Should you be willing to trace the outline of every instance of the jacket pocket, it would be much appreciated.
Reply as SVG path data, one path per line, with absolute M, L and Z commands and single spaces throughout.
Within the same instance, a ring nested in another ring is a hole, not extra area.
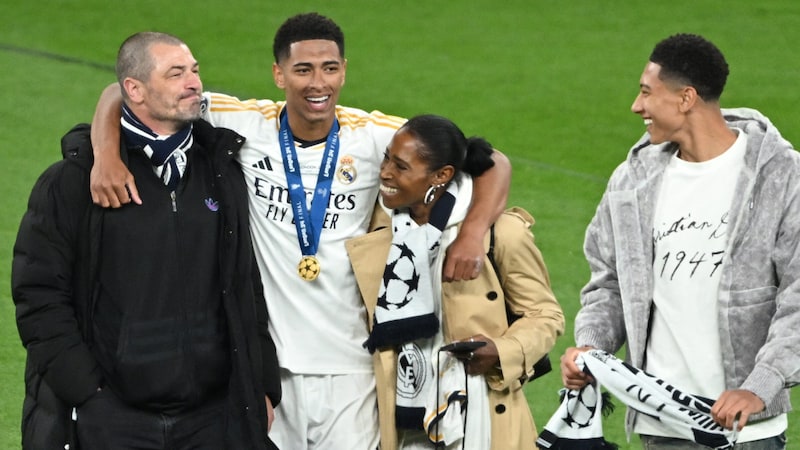
M 757 354 L 767 340 L 771 321 L 776 311 L 776 302 L 777 288 L 773 286 L 766 286 L 761 288 L 730 292 L 730 298 L 728 308 L 726 331 L 730 338 L 737 364 L 736 371 L 736 378 L 744 377 L 751 372 L 755 364 L 755 359 Z

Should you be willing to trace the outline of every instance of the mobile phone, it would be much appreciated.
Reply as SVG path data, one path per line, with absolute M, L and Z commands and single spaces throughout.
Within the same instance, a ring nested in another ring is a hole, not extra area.
M 441 351 L 447 351 L 453 353 L 468 353 L 486 345 L 486 342 L 482 341 L 457 341 L 446 345 L 440 348 Z

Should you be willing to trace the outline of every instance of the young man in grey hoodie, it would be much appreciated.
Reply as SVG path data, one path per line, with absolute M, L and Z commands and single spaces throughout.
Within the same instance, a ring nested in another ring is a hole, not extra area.
M 591 278 L 580 294 L 582 307 L 575 319 L 575 346 L 566 350 L 561 362 L 563 385 L 577 390 L 592 379 L 575 366 L 576 355 L 592 347 L 615 353 L 625 345 L 629 362 L 685 391 L 716 400 L 710 414 L 722 427 L 740 429 L 736 449 L 784 449 L 790 388 L 800 379 L 800 156 L 765 116 L 752 109 L 721 109 L 719 101 L 729 70 L 721 51 L 700 35 L 678 34 L 657 43 L 642 74 L 639 93 L 630 109 L 643 118 L 647 132 L 632 148 L 626 161 L 616 169 L 586 233 L 584 250 L 591 269 Z M 625 429 L 640 434 L 645 449 L 705 448 L 672 435 L 656 418 L 629 410 Z

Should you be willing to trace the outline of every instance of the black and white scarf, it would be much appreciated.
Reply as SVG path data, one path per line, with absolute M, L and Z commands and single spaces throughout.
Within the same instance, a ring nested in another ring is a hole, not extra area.
M 710 411 L 714 401 L 704 397 L 685 393 L 666 382 L 628 364 L 601 350 L 590 350 L 579 355 L 576 361 L 577 366 L 592 375 L 597 383 L 587 385 L 578 391 L 569 389 L 555 414 L 551 417 L 537 441 L 537 446 L 541 449 L 562 450 L 603 448 L 603 434 L 601 417 L 602 397 L 599 390 L 604 387 L 626 405 L 642 414 L 646 414 L 662 422 L 677 438 L 695 442 L 717 450 L 731 450 L 737 440 L 737 432 L 725 429 L 712 420 Z
M 441 272 L 446 249 L 457 235 L 458 225 L 465 218 L 472 196 L 472 179 L 460 175 L 448 187 L 446 192 L 433 207 L 428 224 L 417 226 L 405 210 L 386 211 L 392 216 L 393 238 L 375 313 L 373 330 L 367 343 L 369 350 L 389 346 L 397 348 L 396 411 L 396 424 L 400 430 L 418 430 L 427 435 L 429 440 L 445 449 L 458 448 L 464 440 L 471 443 L 488 442 L 490 427 L 487 386 L 482 376 L 465 375 L 463 363 L 450 354 L 439 350 L 444 343 L 443 331 L 440 326 L 441 308 Z
M 187 162 L 186 153 L 193 144 L 192 125 L 191 123 L 171 136 L 165 136 L 159 135 L 139 120 L 127 105 L 123 104 L 121 121 L 123 135 L 127 144 L 133 147 L 142 147 L 145 153 L 151 160 L 156 174 L 164 183 L 170 191 L 175 191 L 186 167 Z
M 407 211 L 393 211 L 392 216 L 393 237 L 385 268 L 374 317 L 374 327 L 366 343 L 369 352 L 374 352 L 376 348 L 394 346 L 419 339 L 432 337 L 439 329 L 439 319 L 435 312 L 435 306 L 431 276 L 431 267 L 441 245 L 440 238 L 455 204 L 455 197 L 450 189 L 434 204 L 427 223 L 417 227 Z

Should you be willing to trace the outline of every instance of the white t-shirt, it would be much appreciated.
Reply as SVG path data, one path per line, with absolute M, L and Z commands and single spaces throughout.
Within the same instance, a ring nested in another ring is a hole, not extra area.
M 368 113 L 356 109 L 337 106 L 336 114 L 340 124 L 340 143 L 335 172 L 316 256 L 322 271 L 315 281 L 304 281 L 296 271 L 302 256 L 289 200 L 281 148 L 278 140 L 279 114 L 285 103 L 266 100 L 241 100 L 225 95 L 207 92 L 203 97 L 210 102 L 203 117 L 215 126 L 232 129 L 248 139 L 238 155 L 249 189 L 251 231 L 268 307 L 270 332 L 275 342 L 280 366 L 294 373 L 305 374 L 346 374 L 372 371 L 371 355 L 362 346 L 368 335 L 366 313 L 344 245 L 345 240 L 366 233 L 378 193 L 380 164 L 391 137 L 405 120 L 377 112 Z M 306 148 L 295 145 L 309 209 L 325 147 L 323 142 Z
M 739 175 L 744 167 L 747 137 L 743 130 L 733 129 L 739 136 L 729 149 L 712 160 L 701 162 L 687 162 L 674 155 L 665 170 L 654 214 L 653 244 L 654 307 L 650 334 L 646 351 L 646 371 L 687 392 L 715 400 L 725 389 L 725 382 L 718 322 L 718 294 L 721 268 L 727 246 L 728 216 Z M 781 433 L 780 416 L 764 422 L 747 426 L 739 436 L 740 442 L 774 436 Z M 638 416 L 635 431 L 641 434 L 670 436 L 658 421 L 642 414 Z

